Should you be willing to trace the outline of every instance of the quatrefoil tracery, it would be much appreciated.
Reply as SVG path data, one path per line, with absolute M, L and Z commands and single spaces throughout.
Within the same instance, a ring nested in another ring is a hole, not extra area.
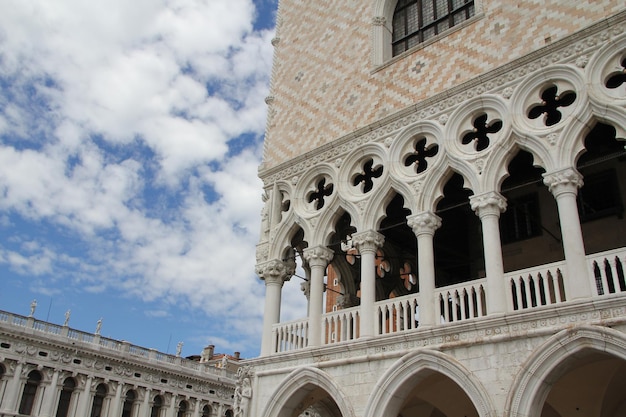
M 321 178 L 316 184 L 316 190 L 310 193 L 308 197 L 308 203 L 315 203 L 315 209 L 319 210 L 324 207 L 325 201 L 325 197 L 331 196 L 334 188 L 333 183 L 326 184 L 326 178 Z
M 616 72 L 610 75 L 605 84 L 607 88 L 612 89 L 619 88 L 622 84 L 626 83 L 626 56 L 619 62 L 622 67 L 621 71 Z
M 562 117 L 562 113 L 557 109 L 560 107 L 567 107 L 573 104 L 576 99 L 576 93 L 572 91 L 566 91 L 558 95 L 558 86 L 551 86 L 544 90 L 541 95 L 542 102 L 533 106 L 528 113 L 528 117 L 531 119 L 535 119 L 545 114 L 544 122 L 546 126 L 552 126 L 558 123 Z
M 503 124 L 501 120 L 496 120 L 488 122 L 488 114 L 482 114 L 474 119 L 473 123 L 474 129 L 462 137 L 462 144 L 466 145 L 474 142 L 474 149 L 477 151 L 481 151 L 489 147 L 490 141 L 488 134 L 498 133 L 502 128 Z
M 438 152 L 439 146 L 436 144 L 432 144 L 427 147 L 427 139 L 424 137 L 418 140 L 417 140 L 414 147 L 415 151 L 406 157 L 404 163 L 406 167 L 414 165 L 416 173 L 420 173 L 425 171 L 428 166 L 428 162 L 426 158 L 430 158 L 435 156 Z
M 353 181 L 353 185 L 356 186 L 360 184 L 362 185 L 362 192 L 367 193 L 372 190 L 373 186 L 373 179 L 381 177 L 383 172 L 383 166 L 381 165 L 373 166 L 374 162 L 373 159 L 368 159 L 363 166 L 363 172 L 355 176 Z

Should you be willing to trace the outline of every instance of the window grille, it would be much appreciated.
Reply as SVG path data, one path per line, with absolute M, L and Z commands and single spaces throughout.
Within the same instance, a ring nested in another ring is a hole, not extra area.
M 393 22 L 393 32 L 392 43 L 393 57 L 411 48 L 436 36 L 450 28 L 474 16 L 475 9 L 473 0 L 398 0 L 394 13 Z

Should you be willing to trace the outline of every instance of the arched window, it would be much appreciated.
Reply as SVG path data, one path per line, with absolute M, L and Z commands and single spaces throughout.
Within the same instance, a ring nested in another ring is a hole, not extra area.
M 73 392 L 76 386 L 76 381 L 72 378 L 67 378 L 64 382 L 62 390 L 60 394 L 56 417 L 67 417 L 69 410 Z
M 123 406 L 122 413 L 122 417 L 131 417 L 133 405 L 137 396 L 136 395 L 135 391 L 131 390 L 129 390 L 126 395 L 126 397 Z
M 163 401 L 161 396 L 159 395 L 158 395 L 154 398 L 150 416 L 151 417 L 159 417 L 160 410 L 163 405 Z
M 32 371 L 28 374 L 28 378 L 23 391 L 21 400 L 19 408 L 19 414 L 27 415 L 31 415 L 31 414 L 36 397 L 38 388 L 42 378 L 41 374 L 37 371 Z
M 185 417 L 186 413 L 187 413 L 188 405 L 186 401 L 181 401 L 179 405 L 179 407 L 177 417 Z
M 475 10 L 473 0 L 398 0 L 394 13 L 392 26 L 393 30 L 392 44 L 393 56 L 401 54 L 414 46 L 421 43 L 474 16 Z
M 102 417 L 102 413 L 103 409 L 104 401 L 108 391 L 105 384 L 99 384 L 96 389 L 96 392 L 94 396 L 93 403 L 90 415 L 90 417 Z
M 233 417 L 234 415 L 232 410 L 227 410 L 225 413 L 225 417 Z
M 211 413 L 211 408 L 207 405 L 205 405 L 202 410 L 202 417 L 209 417 Z

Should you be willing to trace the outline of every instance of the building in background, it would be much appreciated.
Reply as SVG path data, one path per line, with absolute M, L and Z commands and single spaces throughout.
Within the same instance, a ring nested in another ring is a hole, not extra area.
M 69 311 L 63 326 L 37 320 L 31 315 L 27 317 L 0 311 L 0 417 L 19 416 L 52 417 L 216 417 L 220 416 L 233 417 L 233 405 L 239 369 L 238 355 L 214 354 L 214 346 L 207 346 L 200 356 L 187 359 L 180 356 L 182 344 L 178 346 L 175 356 L 136 346 L 127 342 L 100 337 L 100 322 L 95 334 L 83 332 L 68 327 Z
M 626 202 L 626 7 L 614 0 L 521 2 L 509 0 L 368 0 L 320 1 L 279 0 L 275 52 L 263 161 L 258 172 L 265 186 L 261 236 L 257 249 L 257 272 L 267 287 L 261 356 L 249 361 L 252 393 L 235 411 L 251 417 L 291 417 L 302 415 L 333 417 L 491 417 L 626 416 L 626 281 L 626 222 L 623 215 Z M 308 317 L 291 322 L 280 322 L 281 288 L 300 266 L 306 270 Z M 334 296 L 323 296 L 325 286 L 341 294 Z

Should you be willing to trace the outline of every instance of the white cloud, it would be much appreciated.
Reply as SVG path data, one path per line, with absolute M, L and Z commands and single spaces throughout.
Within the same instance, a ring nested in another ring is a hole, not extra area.
M 250 329 L 250 318 L 258 320 L 262 312 L 263 286 L 254 275 L 255 248 L 258 238 L 261 184 L 257 177 L 259 139 L 265 124 L 265 106 L 271 58 L 271 31 L 256 32 L 251 28 L 256 10 L 251 0 L 115 0 L 85 2 L 81 0 L 6 0 L 0 20 L 0 206 L 3 227 L 14 227 L 9 216 L 16 215 L 33 225 L 44 223 L 74 240 L 76 246 L 70 247 L 54 236 L 29 231 L 33 248 L 17 248 L 8 239 L 0 240 L 0 262 L 26 274 L 40 275 L 62 271 L 85 291 L 98 292 L 114 287 L 144 299 L 178 303 L 180 299 L 211 314 L 233 318 L 232 328 L 258 337 L 258 327 Z M 242 135 L 250 139 L 243 150 L 236 148 Z M 254 306 L 239 320 L 241 306 Z M 153 309 L 151 316 L 165 313 Z

